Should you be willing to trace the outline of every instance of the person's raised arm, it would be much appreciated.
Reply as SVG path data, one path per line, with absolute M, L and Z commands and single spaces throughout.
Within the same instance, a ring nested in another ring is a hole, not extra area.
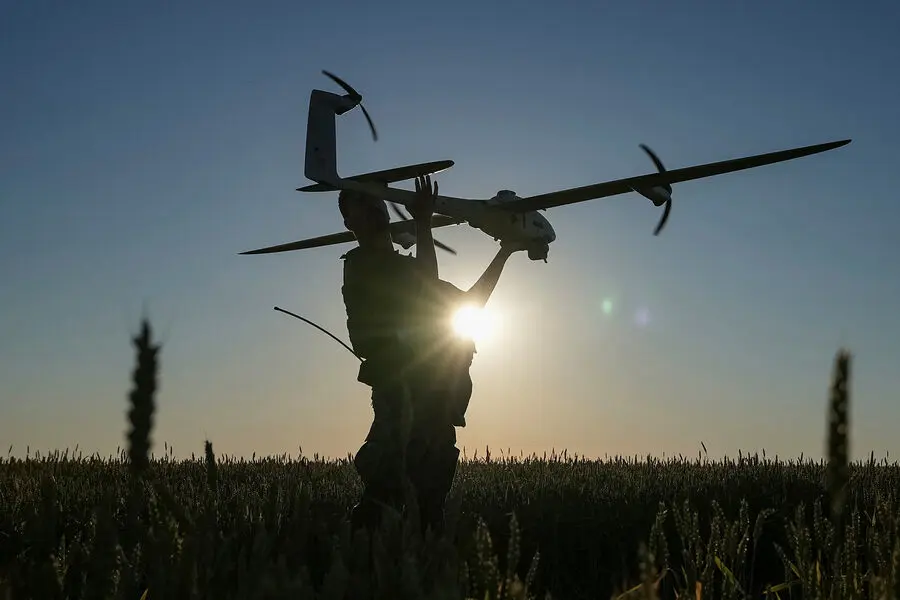
M 438 193 L 438 184 L 434 182 L 433 190 L 430 176 L 416 177 L 416 199 L 410 209 L 415 221 L 416 237 L 416 261 L 422 272 L 426 277 L 438 279 L 438 266 L 431 224 L 434 208 L 434 200 Z
M 479 307 L 484 307 L 495 288 L 508 258 L 515 252 L 521 250 L 525 250 L 527 246 L 517 243 L 501 243 L 501 247 L 478 281 L 465 293 L 466 300 L 473 303 Z

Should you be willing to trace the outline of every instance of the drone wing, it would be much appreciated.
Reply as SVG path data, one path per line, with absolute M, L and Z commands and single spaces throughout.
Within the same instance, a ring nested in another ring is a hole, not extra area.
M 385 185 L 399 181 L 414 179 L 419 176 L 437 173 L 448 169 L 454 165 L 454 160 L 442 160 L 432 162 L 409 165 L 351 176 L 343 179 L 354 181 L 379 183 Z M 317 183 L 296 189 L 302 192 L 314 192 L 335 191 L 340 189 L 326 183 Z
M 238 254 L 247 255 L 277 253 L 311 248 L 350 242 L 355 240 L 354 234 L 349 231 L 326 235 L 259 249 L 242 252 Z
M 517 212 L 527 212 L 627 193 L 640 189 L 644 189 L 713 176 L 790 160 L 831 150 L 849 144 L 851 139 L 837 141 L 723 161 L 696 166 L 628 178 L 554 192 L 518 199 L 496 205 L 501 209 Z
M 259 249 L 241 252 L 240 255 L 249 255 L 285 252 L 352 242 L 356 239 L 354 234 L 349 231 L 326 235 Z M 390 224 L 392 234 L 405 233 L 403 232 L 414 233 L 415 229 L 414 221 L 398 221 Z M 442 215 L 435 215 L 432 219 L 432 229 L 462 223 L 462 220 Z

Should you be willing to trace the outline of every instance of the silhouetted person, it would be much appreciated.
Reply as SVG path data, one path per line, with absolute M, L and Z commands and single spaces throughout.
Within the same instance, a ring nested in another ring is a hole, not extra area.
M 479 280 L 467 293 L 439 279 L 430 222 L 437 190 L 427 177 L 417 179 L 417 200 L 409 209 L 416 222 L 416 257 L 402 255 L 394 249 L 386 204 L 382 199 L 344 190 L 338 199 L 345 226 L 355 234 L 359 245 L 344 255 L 344 280 L 342 290 L 351 345 L 362 359 L 358 380 L 372 387 L 373 422 L 364 443 L 353 461 L 365 487 L 362 498 L 352 511 L 353 528 L 378 526 L 382 504 L 402 512 L 405 481 L 408 477 L 416 493 L 423 529 L 442 530 L 444 505 L 454 477 L 459 456 L 455 426 L 465 426 L 464 414 L 473 390 L 469 370 L 475 350 L 474 343 L 455 337 L 450 327 L 453 310 L 464 302 L 483 307 L 494 289 L 509 255 L 526 247 L 520 244 L 504 244 Z

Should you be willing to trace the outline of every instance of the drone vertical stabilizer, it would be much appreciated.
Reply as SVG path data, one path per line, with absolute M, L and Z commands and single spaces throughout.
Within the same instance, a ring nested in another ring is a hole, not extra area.
M 319 90 L 313 90 L 310 97 L 307 127 L 305 165 L 305 176 L 313 181 L 331 184 L 340 180 L 337 170 L 336 131 L 336 116 L 348 101 L 345 97 Z
M 362 104 L 362 96 L 345 82 L 327 71 L 322 72 L 344 89 L 346 94 L 340 95 L 320 90 L 313 90 L 310 97 L 307 128 L 305 171 L 306 177 L 318 183 L 333 185 L 341 180 L 337 172 L 336 131 L 336 116 L 346 113 L 359 105 L 368 123 L 375 141 L 377 141 L 377 132 L 370 116 Z

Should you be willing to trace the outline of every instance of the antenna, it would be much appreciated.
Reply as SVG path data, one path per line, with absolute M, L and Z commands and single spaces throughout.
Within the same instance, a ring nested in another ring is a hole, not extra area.
M 276 306 L 275 305 L 274 310 L 279 311 L 296 318 L 316 328 L 332 338 L 340 344 L 352 354 L 361 362 L 364 360 L 358 355 L 345 343 L 327 330 L 308 319 Z

